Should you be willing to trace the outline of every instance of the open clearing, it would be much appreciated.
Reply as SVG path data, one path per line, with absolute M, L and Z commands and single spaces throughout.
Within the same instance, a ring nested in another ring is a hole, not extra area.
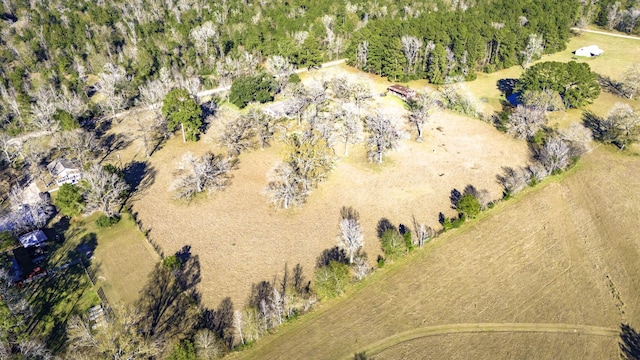
M 344 298 L 334 301 L 282 328 L 274 335 L 260 340 L 251 350 L 234 355 L 239 358 L 293 358 L 300 354 L 312 354 L 315 359 L 347 358 L 360 351 L 378 349 L 367 354 L 383 359 L 420 358 L 617 358 L 618 338 L 616 331 L 623 321 L 637 327 L 640 322 L 640 306 L 637 301 L 640 291 L 640 177 L 640 161 L 636 155 L 623 155 L 611 149 L 601 147 L 582 159 L 579 166 L 559 181 L 552 179 L 513 200 L 501 204 L 481 220 L 440 237 L 406 262 L 384 269 Z M 402 337 L 403 333 L 409 334 L 438 326 L 451 330 L 430 336 Z M 457 332 L 452 324 L 477 324 L 477 330 Z M 497 333 L 491 330 L 500 324 L 514 332 Z M 598 328 L 602 333 L 584 332 L 584 326 Z M 385 345 L 393 336 L 401 340 L 395 345 Z M 557 330 L 576 328 L 573 334 Z
M 137 229 L 135 223 L 129 214 L 125 213 L 118 223 L 108 228 L 99 228 L 95 223 L 98 213 L 86 218 L 73 220 L 62 229 L 65 241 L 61 249 L 55 253 L 59 255 L 53 259 L 53 266 L 59 266 L 77 259 L 82 255 L 89 260 L 87 264 L 96 275 L 96 289 L 102 287 L 108 300 L 114 305 L 121 303 L 131 304 L 138 298 L 139 292 L 147 281 L 148 277 L 159 257 Z
M 487 123 L 446 112 L 437 115 L 425 129 L 425 142 L 415 143 L 413 128 L 398 150 L 390 152 L 382 166 L 366 163 L 363 146 L 352 146 L 349 158 L 341 158 L 328 180 L 312 193 L 305 207 L 288 211 L 278 211 L 269 206 L 262 192 L 267 183 L 267 173 L 283 156 L 283 149 L 279 146 L 243 154 L 231 185 L 225 192 L 201 197 L 188 204 L 174 201 L 170 191 L 174 170 L 185 152 L 190 151 L 197 155 L 209 150 L 221 152 L 215 141 L 221 119 L 217 119 L 209 130 L 198 143 L 182 144 L 176 135 L 149 159 L 149 167 L 154 173 L 152 184 L 136 197 L 132 207 L 144 227 L 168 255 L 189 244 L 201 260 L 203 301 L 209 305 L 216 305 L 224 296 L 231 296 L 236 306 L 242 305 L 249 292 L 251 284 L 281 273 L 286 263 L 291 267 L 300 262 L 310 276 L 316 258 L 322 250 L 335 245 L 339 210 L 342 205 L 354 205 L 362 215 L 365 232 L 365 249 L 372 263 L 380 251 L 374 228 L 379 218 L 386 217 L 395 223 L 410 223 L 412 215 L 437 227 L 437 212 L 453 215 L 449 201 L 450 191 L 454 188 L 461 189 L 468 184 L 489 190 L 493 198 L 499 198 L 501 191 L 494 178 L 502 166 L 519 166 L 529 157 L 526 144 L 500 133 Z M 566 51 L 546 57 L 542 60 L 569 61 L 574 48 L 594 43 L 602 47 L 606 52 L 602 57 L 586 60 L 595 70 L 616 78 L 640 51 L 628 49 L 628 39 L 613 38 L 597 34 L 584 34 L 571 40 Z M 479 74 L 479 79 L 467 85 L 478 98 L 487 98 L 484 111 L 489 115 L 500 102 L 501 96 L 496 87 L 497 79 L 520 76 L 521 68 L 515 67 L 492 74 Z M 390 84 L 386 79 L 360 72 L 345 64 L 301 74 L 304 81 L 327 80 L 335 76 L 346 76 L 354 80 L 367 81 L 375 93 L 380 93 Z M 131 120 L 125 119 L 111 130 L 125 136 L 131 142 L 125 149 L 111 155 L 113 160 L 125 164 L 132 159 L 146 161 L 141 141 L 136 138 L 136 129 Z M 374 106 L 392 113 L 397 121 L 403 121 L 404 108 L 401 100 L 392 96 L 376 97 Z M 580 110 L 573 110 L 554 115 L 556 123 L 563 127 L 580 119 Z M 591 107 L 601 113 L 620 98 L 604 93 Z M 238 115 L 226 110 L 221 117 Z M 342 144 L 338 143 L 336 153 L 342 155 Z M 418 89 L 424 86 L 421 81 L 411 85 Z
M 399 149 L 390 153 L 382 166 L 366 163 L 363 146 L 353 146 L 349 157 L 341 159 L 327 181 L 316 188 L 302 208 L 286 211 L 277 210 L 270 206 L 262 192 L 267 183 L 267 172 L 283 157 L 282 150 L 278 145 L 263 151 L 258 150 L 242 155 L 230 187 L 225 192 L 198 198 L 190 204 L 174 201 L 169 190 L 173 180 L 172 173 L 185 152 L 201 153 L 216 148 L 212 143 L 215 132 L 214 128 L 197 144 L 184 144 L 174 138 L 150 158 L 150 166 L 157 171 L 154 182 L 134 204 L 134 210 L 154 241 L 158 242 L 166 254 L 170 254 L 189 244 L 193 253 L 199 255 L 203 273 L 201 287 L 205 304 L 214 305 L 226 296 L 231 296 L 236 305 L 241 305 L 249 294 L 251 284 L 266 279 L 270 280 L 284 269 L 285 263 L 292 267 L 299 261 L 310 277 L 317 256 L 325 249 L 335 246 L 340 207 L 351 204 L 360 211 L 365 232 L 365 250 L 374 261 L 380 251 L 375 232 L 376 222 L 385 216 L 395 223 L 410 223 L 412 214 L 434 226 L 438 225 L 437 216 L 440 211 L 453 215 L 449 200 L 450 191 L 455 187 L 461 190 L 468 184 L 488 189 L 495 199 L 502 193 L 494 178 L 502 166 L 522 165 L 528 157 L 527 145 L 498 132 L 489 124 L 444 112 L 429 124 L 425 141 L 420 144 L 406 138 Z M 396 112 L 405 111 L 398 105 Z M 336 152 L 342 153 L 340 143 Z

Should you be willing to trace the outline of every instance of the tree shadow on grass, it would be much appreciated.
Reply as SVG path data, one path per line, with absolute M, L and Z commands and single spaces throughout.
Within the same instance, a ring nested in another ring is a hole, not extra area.
M 620 354 L 623 359 L 630 360 L 640 360 L 640 334 L 634 329 L 629 325 L 624 323 L 620 325 L 620 343 L 619 341 Z
M 599 75 L 598 77 L 598 81 L 603 90 L 612 94 L 619 96 L 624 97 L 624 84 L 613 79 L 607 76 Z
M 147 161 L 142 162 L 140 161 L 133 161 L 128 163 L 123 170 L 125 179 L 131 188 L 131 197 L 142 194 L 154 183 L 157 172 Z
M 104 157 L 103 155 L 102 160 L 106 159 L 110 155 L 115 152 L 123 149 L 130 145 L 132 141 L 130 138 L 123 134 L 109 134 L 101 139 L 101 145 L 105 150 Z
M 170 268 L 159 262 L 150 275 L 147 283 L 141 292 L 137 307 L 143 315 L 144 321 L 141 325 L 141 331 L 147 336 L 154 338 L 162 338 L 166 339 L 192 331 L 197 320 L 198 309 L 201 297 L 196 288 L 201 279 L 199 257 L 191 253 L 191 246 L 184 246 L 175 256 L 181 260 L 179 268 Z

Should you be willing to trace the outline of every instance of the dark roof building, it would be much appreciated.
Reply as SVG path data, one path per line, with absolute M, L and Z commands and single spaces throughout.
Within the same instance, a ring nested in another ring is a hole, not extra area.
M 404 100 L 408 100 L 416 95 L 416 92 L 413 90 L 401 85 L 396 84 L 391 86 L 390 86 L 386 89 L 392 94 L 398 96 L 404 99 Z

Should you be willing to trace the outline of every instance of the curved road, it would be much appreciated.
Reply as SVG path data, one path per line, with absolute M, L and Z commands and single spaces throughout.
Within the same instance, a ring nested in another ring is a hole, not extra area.
M 451 324 L 417 328 L 389 337 L 369 345 L 357 352 L 365 352 L 369 355 L 375 355 L 380 353 L 385 350 L 401 343 L 425 337 L 431 336 L 462 333 L 490 333 L 517 332 L 573 334 L 614 337 L 619 337 L 620 330 L 616 328 L 603 327 L 587 325 L 583 325 L 544 323 L 473 323 L 469 324 Z M 352 355 L 347 359 L 354 359 Z

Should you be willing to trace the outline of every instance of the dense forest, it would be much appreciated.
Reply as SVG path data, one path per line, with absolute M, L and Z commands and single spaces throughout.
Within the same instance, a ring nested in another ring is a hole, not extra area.
M 98 114 L 111 114 L 145 100 L 144 87 L 156 80 L 180 85 L 195 92 L 205 87 L 228 84 L 239 76 L 250 75 L 271 56 L 283 56 L 292 66 L 303 67 L 346 56 L 357 67 L 398 80 L 425 78 L 435 83 L 443 83 L 447 77 L 473 78 L 475 70 L 491 71 L 521 63 L 533 34 L 542 39 L 545 52 L 554 52 L 564 48 L 571 26 L 587 15 L 597 21 L 609 10 L 601 5 L 581 5 L 577 0 L 421 1 L 401 3 L 389 0 L 358 0 L 343 2 L 298 0 L 272 1 L 229 0 L 217 2 L 198 0 L 114 0 L 69 2 L 59 0 L 45 1 L 3 0 L 0 5 L 0 120 L 3 128 L 14 135 L 27 129 L 52 131 L 59 127 L 61 118 L 72 117 L 80 121 Z M 617 12 L 625 14 L 624 6 L 619 4 Z

